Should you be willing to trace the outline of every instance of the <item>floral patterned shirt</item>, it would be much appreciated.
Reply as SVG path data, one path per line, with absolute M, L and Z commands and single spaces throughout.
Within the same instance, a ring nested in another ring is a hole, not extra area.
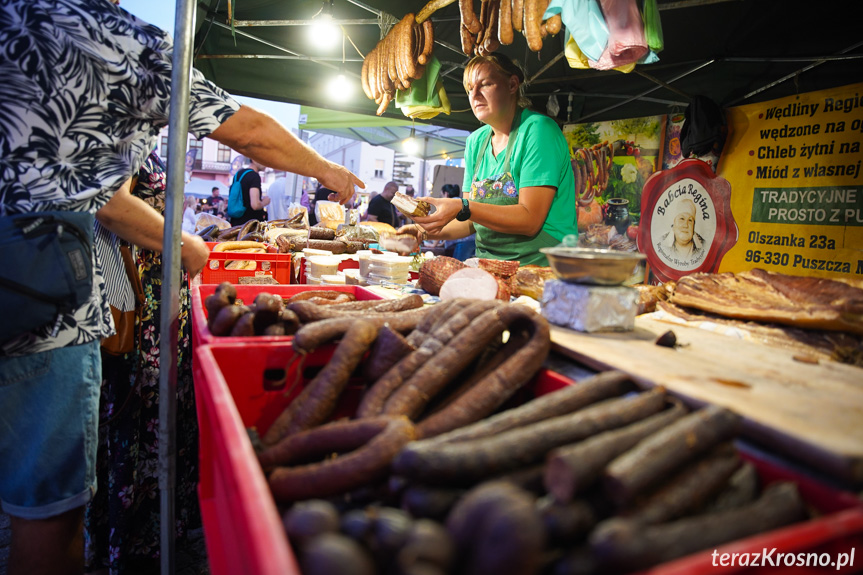
M 173 45 L 170 37 L 163 31 L 140 20 L 104 0 L 3 0 L 0 10 L 0 212 L 0 216 L 46 210 L 98 211 L 130 176 L 137 172 L 155 145 L 160 129 L 169 122 Z M 93 249 L 94 289 L 89 302 L 64 318 L 57 338 L 50 338 L 51 325 L 7 342 L 0 355 L 23 355 L 92 341 L 112 334 L 111 316 L 105 298 L 100 264 Z M 232 97 L 192 69 L 189 131 L 199 138 L 207 136 L 240 108 Z

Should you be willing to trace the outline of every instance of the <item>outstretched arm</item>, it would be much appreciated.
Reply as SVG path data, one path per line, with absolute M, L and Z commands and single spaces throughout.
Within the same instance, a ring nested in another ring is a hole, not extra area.
M 348 202 L 354 194 L 354 186 L 365 188 L 364 184 L 358 177 L 342 166 L 326 159 L 299 139 L 272 117 L 251 107 L 244 105 L 227 120 L 211 133 L 210 137 L 255 160 L 265 166 L 315 178 L 325 187 L 335 191 L 341 204 Z

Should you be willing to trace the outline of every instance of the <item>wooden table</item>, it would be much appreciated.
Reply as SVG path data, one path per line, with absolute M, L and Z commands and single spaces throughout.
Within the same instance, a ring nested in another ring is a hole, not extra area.
M 642 387 L 661 385 L 691 405 L 711 403 L 728 407 L 746 418 L 744 435 L 769 448 L 853 484 L 863 484 L 863 369 L 830 361 L 811 364 L 794 359 L 795 352 L 692 327 L 658 321 L 647 316 L 636 318 L 636 328 L 633 332 L 586 334 L 559 327 L 552 327 L 552 343 L 555 350 L 592 368 L 599 370 L 617 369 L 626 372 Z M 670 329 L 674 331 L 681 346 L 673 349 L 655 345 L 656 337 Z

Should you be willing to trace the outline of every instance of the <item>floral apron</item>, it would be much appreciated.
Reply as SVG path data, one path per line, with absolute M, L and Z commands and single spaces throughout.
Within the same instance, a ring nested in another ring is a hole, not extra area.
M 548 266 L 546 257 L 538 250 L 543 247 L 550 247 L 558 245 L 559 241 L 542 229 L 535 237 L 494 231 L 485 226 L 472 222 L 476 231 L 477 243 L 477 257 L 501 260 L 520 261 L 522 265 L 532 264 Z M 469 199 L 475 202 L 497 205 L 513 205 L 519 202 L 519 186 L 510 170 L 510 161 L 521 118 L 522 112 L 518 111 L 507 145 L 501 173 L 482 179 L 477 178 L 492 136 L 491 130 L 479 149 L 472 178 Z

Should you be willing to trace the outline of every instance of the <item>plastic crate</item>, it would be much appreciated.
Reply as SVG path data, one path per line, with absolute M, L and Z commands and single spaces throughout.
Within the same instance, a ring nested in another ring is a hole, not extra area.
M 294 336 L 264 336 L 244 337 L 214 336 L 207 327 L 208 314 L 204 302 L 205 298 L 215 292 L 217 284 L 203 284 L 192 287 L 191 296 L 193 343 L 194 347 L 219 341 L 225 343 L 231 342 L 266 343 L 291 341 Z M 357 300 L 365 300 L 382 299 L 380 295 L 359 286 L 267 285 L 241 285 L 235 285 L 238 299 L 250 305 L 257 295 L 263 292 L 288 298 L 304 291 L 313 290 L 329 290 L 349 293 L 354 295 Z
M 199 492 L 211 573 L 215 575 L 242 573 L 252 575 L 301 575 L 288 542 L 275 504 L 245 431 L 251 425 L 264 432 L 301 388 L 299 384 L 288 396 L 283 390 L 271 390 L 272 382 L 285 376 L 288 382 L 297 376 L 298 365 L 292 363 L 289 372 L 284 371 L 293 356 L 290 346 L 282 344 L 216 344 L 199 347 L 200 368 L 195 380 L 200 427 L 201 465 Z M 784 467 L 744 453 L 754 464 L 763 483 L 784 480 L 796 481 L 806 502 L 821 517 L 718 547 L 718 553 L 758 552 L 775 547 L 782 552 L 846 553 L 853 548 L 863 546 L 863 503 L 851 494 L 833 489 Z M 731 569 L 712 566 L 712 549 L 657 566 L 643 573 L 667 575 L 755 572 L 746 568 Z M 550 392 L 574 382 L 554 372 L 542 370 L 530 387 L 516 401 Z M 337 413 L 348 414 L 356 407 L 362 388 L 353 387 L 343 397 Z M 330 352 L 309 354 L 305 366 L 320 366 L 327 361 Z M 858 552 L 854 569 L 838 571 L 842 573 L 858 572 L 863 556 Z M 757 573 L 789 573 L 787 567 Z M 300 373 L 300 381 L 308 379 Z
M 201 284 L 217 284 L 227 281 L 238 285 L 240 277 L 271 276 L 281 285 L 291 284 L 291 254 L 278 253 L 275 247 L 267 245 L 268 253 L 218 252 L 212 251 L 213 246 L 218 244 L 207 242 L 211 249 L 208 261 L 202 272 Z M 255 262 L 255 268 L 240 270 L 224 269 L 229 262 L 235 260 L 249 260 Z

